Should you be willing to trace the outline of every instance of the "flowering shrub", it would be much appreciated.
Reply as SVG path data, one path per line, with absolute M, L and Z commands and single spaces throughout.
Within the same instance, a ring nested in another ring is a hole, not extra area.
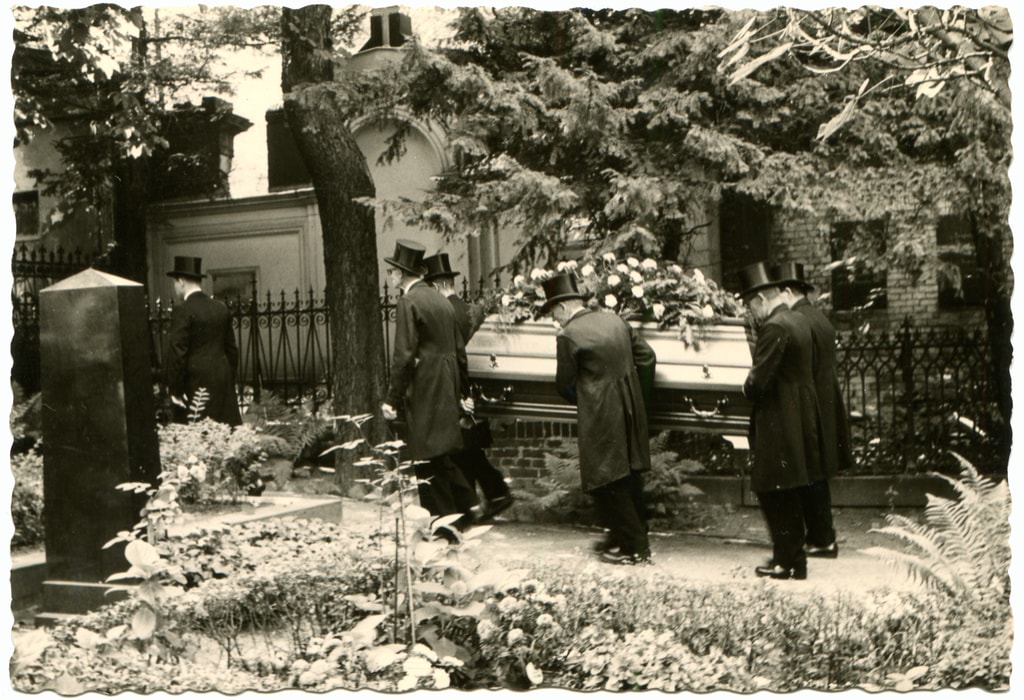
M 183 503 L 196 503 L 239 499 L 261 480 L 259 466 L 266 458 L 268 446 L 280 439 L 260 433 L 248 425 L 233 427 L 205 418 L 186 423 L 173 423 L 159 427 L 160 456 L 162 468 L 165 472 L 170 471 L 177 480 L 179 497 Z
M 580 291 L 591 308 L 603 308 L 632 319 L 655 322 L 659 329 L 677 328 L 682 339 L 692 341 L 695 328 L 719 322 L 722 318 L 741 318 L 744 306 L 732 294 L 721 289 L 697 268 L 687 272 L 680 265 L 630 257 L 620 261 L 613 253 L 606 253 L 602 258 L 560 262 L 555 270 L 535 268 L 528 276 L 517 275 L 508 287 L 498 292 L 492 304 L 504 322 L 514 323 L 537 318 L 545 300 L 542 283 L 556 274 L 565 273 L 573 275 Z

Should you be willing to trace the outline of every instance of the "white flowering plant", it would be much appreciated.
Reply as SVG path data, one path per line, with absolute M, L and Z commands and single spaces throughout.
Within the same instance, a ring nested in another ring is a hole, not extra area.
M 509 286 L 497 293 L 492 307 L 496 309 L 503 324 L 513 324 L 538 317 L 546 298 L 542 286 L 543 282 L 557 274 L 564 273 L 574 275 L 580 292 L 591 308 L 611 310 L 628 319 L 656 323 L 659 329 L 678 329 L 681 338 L 692 342 L 694 330 L 706 325 L 717 323 L 724 318 L 742 318 L 744 313 L 743 303 L 695 268 L 688 271 L 676 263 L 629 257 L 622 259 L 610 252 L 598 258 L 562 261 L 555 270 L 536 268 L 527 275 L 517 275 Z

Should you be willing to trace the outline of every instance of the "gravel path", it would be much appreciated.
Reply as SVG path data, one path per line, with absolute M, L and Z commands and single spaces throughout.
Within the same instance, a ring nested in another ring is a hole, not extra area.
M 759 509 L 744 507 L 716 518 L 713 526 L 700 533 L 651 532 L 654 565 L 634 567 L 606 564 L 591 553 L 591 546 L 602 535 L 597 529 L 563 524 L 541 524 L 499 519 L 474 548 L 476 556 L 511 566 L 548 564 L 588 567 L 616 576 L 672 575 L 686 580 L 719 583 L 761 580 L 754 575 L 754 567 L 765 563 L 771 556 L 770 542 Z M 898 546 L 893 538 L 868 531 L 884 525 L 887 508 L 840 508 L 834 512 L 840 549 L 837 559 L 809 559 L 807 581 L 765 581 L 770 585 L 784 586 L 795 591 L 862 591 L 888 587 L 905 590 L 914 586 L 905 576 L 863 550 L 872 546 Z M 377 505 L 345 498 L 339 523 L 348 528 L 357 528 L 378 523 Z M 914 516 L 921 512 L 917 509 L 900 509 L 901 514 Z

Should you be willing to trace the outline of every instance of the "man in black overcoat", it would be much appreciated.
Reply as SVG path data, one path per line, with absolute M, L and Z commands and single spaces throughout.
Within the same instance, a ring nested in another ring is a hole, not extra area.
M 477 443 L 469 424 L 476 420 L 471 414 L 461 418 L 464 448 L 451 454 L 451 458 L 459 467 L 472 489 L 478 484 L 486 501 L 479 518 L 480 523 L 489 521 L 509 508 L 514 501 L 510 488 L 501 472 L 492 464 L 482 446 Z M 461 298 L 454 288 L 454 278 L 461 273 L 451 268 L 448 253 L 439 253 L 424 259 L 426 274 L 424 278 L 432 285 L 449 301 L 455 313 L 456 324 L 466 344 L 482 324 L 485 314 L 482 305 L 468 303 Z
M 743 302 L 747 305 L 756 336 L 752 365 L 743 387 L 744 394 L 752 403 L 750 442 L 752 451 L 751 488 L 757 495 L 772 539 L 773 557 L 767 566 L 756 567 L 755 574 L 778 579 L 804 579 L 807 575 L 802 490 L 820 470 L 821 418 L 812 372 L 813 341 L 807 323 L 786 305 L 777 284 L 771 280 L 763 263 L 755 263 L 740 270 Z
M 230 312 L 225 304 L 204 294 L 201 288 L 202 272 L 202 259 L 195 257 L 175 256 L 173 270 L 167 273 L 174 281 L 175 294 L 183 301 L 172 309 L 164 357 L 164 378 L 174 406 L 174 419 L 178 422 L 186 422 L 194 398 L 199 389 L 205 389 L 208 395 L 201 416 L 233 426 L 241 425 L 241 420 L 235 383 L 235 376 L 239 358 Z
M 573 276 L 562 273 L 542 282 L 546 299 L 542 312 L 552 314 L 561 328 L 557 336 L 556 391 L 569 402 L 577 406 L 577 430 L 582 488 L 593 497 L 600 523 L 610 532 L 600 554 L 602 561 L 615 564 L 642 564 L 650 561 L 643 472 L 650 469 L 649 435 L 643 385 L 653 383 L 656 360 L 654 351 L 627 322 L 615 313 L 585 308 Z
M 814 288 L 806 281 L 803 264 L 790 262 L 773 267 L 770 274 L 779 284 L 788 305 L 806 320 L 810 328 L 813 344 L 812 370 L 822 417 L 821 473 L 810 475 L 811 481 L 803 492 L 803 507 L 807 532 L 807 555 L 813 557 L 834 558 L 838 556 L 837 539 L 833 521 L 829 480 L 835 477 L 838 471 L 849 467 L 852 462 L 846 409 L 836 371 L 836 333 L 834 327 L 822 311 L 808 300 L 807 293 Z
M 403 291 L 396 305 L 395 336 L 392 357 L 390 385 L 382 409 L 383 418 L 390 421 L 397 420 L 400 408 L 404 413 L 407 428 L 405 458 L 416 461 L 414 472 L 421 482 L 418 488 L 421 505 L 435 516 L 463 513 L 465 517 L 456 522 L 457 529 L 469 525 L 477 498 L 450 456 L 462 448 L 462 435 L 459 420 L 462 410 L 473 408 L 469 395 L 467 360 L 464 341 L 458 328 L 451 304 L 423 279 L 425 247 L 415 241 L 399 239 L 393 256 L 384 258 L 393 287 Z M 459 539 L 451 530 L 443 529 L 438 533 L 451 541 Z

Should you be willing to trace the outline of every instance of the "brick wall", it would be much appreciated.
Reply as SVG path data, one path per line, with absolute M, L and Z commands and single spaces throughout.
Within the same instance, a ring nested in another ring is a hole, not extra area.
M 849 312 L 830 313 L 839 328 L 855 327 L 867 322 L 874 328 L 895 328 L 909 316 L 918 327 L 960 326 L 977 327 L 985 323 L 983 310 L 979 307 L 952 310 L 939 308 L 937 271 L 933 265 L 926 265 L 915 275 L 899 266 L 891 266 L 887 274 L 888 309 L 853 314 Z M 826 269 L 831 261 L 829 242 L 831 222 L 815 217 L 777 214 L 769 244 L 769 254 L 773 261 L 791 260 L 804 263 L 807 280 L 815 285 L 817 294 L 831 289 L 831 273 Z M 918 220 L 912 225 L 923 225 L 935 232 L 937 217 L 929 221 Z M 936 253 L 935 235 L 924 237 L 925 242 L 933 247 L 925 253 Z M 900 235 L 899 225 L 910 226 L 896 222 L 893 234 Z M 830 304 L 824 306 L 831 312 Z
M 576 439 L 576 423 L 545 421 L 502 421 L 492 420 L 493 446 L 486 451 L 493 464 L 504 473 L 507 479 L 516 480 L 532 480 L 542 476 L 545 472 L 545 453 L 558 449 L 567 442 Z

